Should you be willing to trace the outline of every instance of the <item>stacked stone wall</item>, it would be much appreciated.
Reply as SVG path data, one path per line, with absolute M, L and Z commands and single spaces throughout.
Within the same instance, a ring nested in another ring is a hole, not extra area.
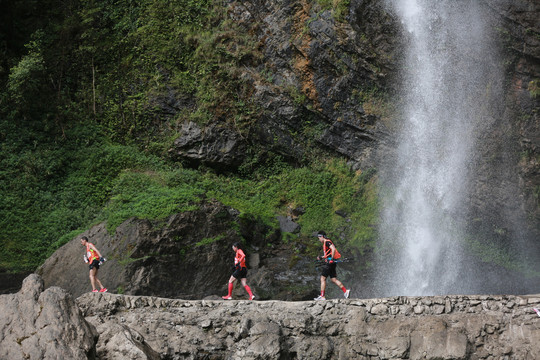
M 395 359 L 540 359 L 540 319 L 533 309 L 540 306 L 540 296 L 448 296 L 334 300 L 321 302 L 241 301 L 201 300 L 197 301 L 103 294 L 87 294 L 80 297 L 77 301 L 88 321 L 96 326 L 100 333 L 109 332 L 110 327 L 121 326 L 139 335 L 139 340 L 163 358 L 195 359 Z M 101 337 L 97 350 L 104 358 L 122 358 L 117 347 L 113 348 Z M 133 341 L 126 337 L 125 342 Z

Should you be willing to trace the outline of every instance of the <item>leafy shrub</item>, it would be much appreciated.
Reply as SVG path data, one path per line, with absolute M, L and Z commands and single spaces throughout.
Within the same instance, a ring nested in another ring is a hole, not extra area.
M 110 231 L 114 231 L 122 222 L 131 217 L 157 220 L 164 219 L 172 214 L 186 211 L 195 210 L 202 194 L 202 190 L 192 184 L 186 183 L 173 187 L 168 187 L 163 178 L 162 174 L 147 172 L 143 173 L 139 172 L 125 171 L 115 180 L 112 192 L 112 196 L 109 202 L 103 211 L 102 218 L 107 221 L 107 226 Z
M 147 155 L 132 147 L 116 145 L 101 145 L 97 144 L 87 147 L 73 147 L 69 144 L 63 149 L 54 144 L 44 144 L 34 148 L 34 144 L 25 142 L 3 146 L 19 146 L 22 150 L 18 152 L 11 152 L 2 147 L 0 162 L 3 171 L 0 175 L 0 223 L 2 229 L 0 235 L 0 267 L 16 271 L 23 270 L 32 270 L 57 248 L 72 238 L 73 232 L 81 232 L 96 220 L 102 208 L 110 199 L 117 177 L 126 169 L 137 169 L 142 172 L 150 169 L 157 170 L 165 167 L 157 157 Z
M 347 245 L 362 252 L 372 248 L 374 244 L 378 210 L 378 199 L 376 178 L 372 172 L 360 173 L 356 174 L 350 170 L 344 161 L 336 160 L 323 164 L 319 164 L 313 168 L 307 167 L 292 169 L 258 180 L 219 177 L 217 185 L 215 177 L 206 177 L 205 185 L 208 196 L 213 197 L 225 204 L 240 210 L 243 214 L 253 216 L 268 225 L 277 226 L 276 214 L 287 212 L 287 208 L 303 207 L 306 211 L 297 221 L 302 225 L 301 232 L 305 237 L 323 229 L 336 236 L 344 235 Z M 347 218 L 336 214 L 337 209 L 348 214 Z
M 225 238 L 226 237 L 225 234 L 220 234 L 220 235 L 210 238 L 205 238 L 195 244 L 196 247 L 208 245 L 221 240 Z

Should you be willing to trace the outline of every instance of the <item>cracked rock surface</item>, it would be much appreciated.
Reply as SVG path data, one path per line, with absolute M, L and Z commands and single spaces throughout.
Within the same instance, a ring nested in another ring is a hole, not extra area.
M 540 306 L 540 296 L 473 296 L 397 297 L 390 298 L 292 302 L 274 301 L 230 301 L 212 300 L 192 301 L 152 297 L 106 294 L 85 294 L 76 300 L 89 322 L 95 325 L 101 333 L 114 334 L 117 339 L 109 341 L 110 335 L 99 338 L 97 355 L 102 359 L 160 358 L 165 359 L 481 359 L 540 359 L 540 319 L 532 309 Z M 140 352 L 137 358 L 125 351 L 130 348 Z

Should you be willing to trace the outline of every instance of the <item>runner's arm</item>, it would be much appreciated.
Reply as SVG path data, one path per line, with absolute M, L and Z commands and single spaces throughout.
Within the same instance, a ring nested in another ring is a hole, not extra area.
M 335 246 L 332 244 L 331 246 L 330 244 L 331 254 L 332 255 L 330 255 L 332 259 L 334 258 L 336 250 Z
M 238 253 L 238 255 L 237 260 L 238 258 L 238 264 L 241 264 L 243 260 L 244 260 L 246 256 L 243 252 L 244 251 Z

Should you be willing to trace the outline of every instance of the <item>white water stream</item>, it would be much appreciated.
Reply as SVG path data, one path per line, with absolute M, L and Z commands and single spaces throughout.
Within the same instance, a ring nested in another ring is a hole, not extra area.
M 470 161 L 475 151 L 475 142 L 490 85 L 490 79 L 491 47 L 484 33 L 487 24 L 475 1 L 463 0 L 389 0 L 392 4 L 392 11 L 399 16 L 407 41 L 403 92 L 404 104 L 395 163 L 390 168 L 382 171 L 383 199 L 380 233 L 381 258 L 377 265 L 382 291 L 388 295 L 429 295 L 467 292 L 470 288 L 461 271 L 463 264 L 462 252 L 464 232 L 461 224 L 467 213 L 468 188 L 470 180 Z

